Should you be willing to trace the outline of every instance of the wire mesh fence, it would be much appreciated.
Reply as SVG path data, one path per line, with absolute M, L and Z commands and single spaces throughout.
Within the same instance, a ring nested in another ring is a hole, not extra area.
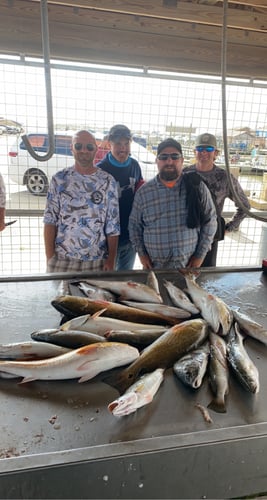
M 101 67 L 53 62 L 51 72 L 55 133 L 70 136 L 73 130 L 85 128 L 94 132 L 98 140 L 102 140 L 110 127 L 116 123 L 123 123 L 131 129 L 134 135 L 132 154 L 139 159 L 145 180 L 156 175 L 155 152 L 157 144 L 166 137 L 174 137 L 182 143 L 186 166 L 194 161 L 194 142 L 196 135 L 208 131 L 216 135 L 220 151 L 217 163 L 221 166 L 225 165 L 222 135 L 221 90 L 220 79 L 189 75 L 145 72 L 141 69 L 132 70 L 125 68 Z M 28 274 L 45 272 L 45 261 L 42 216 L 45 204 L 45 188 L 42 197 L 35 191 L 47 185 L 53 173 L 73 161 L 71 155 L 56 153 L 47 165 L 36 161 L 23 149 L 19 129 L 29 134 L 46 136 L 46 110 L 43 68 L 41 61 L 4 58 L 0 58 L 1 89 L 0 100 L 0 115 L 19 125 L 0 128 L 0 169 L 5 181 L 7 192 L 7 220 L 17 218 L 17 222 L 0 233 L 1 258 L 0 274 Z M 267 82 L 254 82 L 239 80 L 227 82 L 227 117 L 229 161 L 232 173 L 237 176 L 251 203 L 253 213 L 259 213 L 262 217 L 267 211 L 267 136 L 266 116 L 267 104 Z M 263 253 L 267 254 L 265 235 L 265 223 L 248 217 L 242 222 L 238 231 L 227 234 L 224 241 L 219 243 L 217 266 L 259 266 Z M 235 204 L 228 199 L 224 207 L 225 218 L 230 218 L 235 210 Z M 253 160 L 252 151 L 256 144 L 258 148 L 257 159 Z M 136 268 L 141 267 L 137 258 Z M 30 168 L 33 175 L 27 177 Z

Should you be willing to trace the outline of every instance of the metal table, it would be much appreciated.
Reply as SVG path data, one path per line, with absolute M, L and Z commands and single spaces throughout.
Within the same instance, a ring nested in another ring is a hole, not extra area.
M 206 423 L 195 404 L 207 405 L 212 397 L 207 377 L 200 389 L 195 391 L 185 387 L 169 368 L 164 381 L 152 403 L 125 417 L 117 418 L 108 412 L 107 405 L 118 396 L 117 391 L 102 382 L 100 377 L 79 385 L 76 380 L 47 382 L 38 381 L 19 386 L 17 379 L 0 379 L 1 436 L 0 453 L 0 498 L 228 498 L 252 495 L 267 491 L 267 347 L 250 337 L 245 343 L 249 354 L 258 367 L 260 376 L 260 392 L 257 396 L 247 393 L 231 374 L 226 414 L 210 413 L 214 423 Z M 90 276 L 85 274 L 66 274 L 0 278 L 0 327 L 1 343 L 30 340 L 31 331 L 59 326 L 61 316 L 51 305 L 51 301 L 58 293 L 62 279 L 78 279 Z M 201 273 L 197 283 L 224 300 L 230 306 L 248 314 L 267 328 L 267 277 L 258 269 L 244 269 L 214 268 Z M 175 271 L 157 271 L 157 275 L 164 301 L 170 303 L 163 285 L 164 278 L 184 288 L 184 279 Z M 121 279 L 145 282 L 148 274 L 144 271 L 105 273 L 105 279 Z M 102 273 L 90 273 L 91 278 L 104 278 Z

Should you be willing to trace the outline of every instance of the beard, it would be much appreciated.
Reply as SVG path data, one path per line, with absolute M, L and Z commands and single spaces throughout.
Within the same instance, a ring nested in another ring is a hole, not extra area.
M 160 179 L 164 180 L 165 181 L 172 181 L 178 179 L 179 175 L 175 167 L 174 166 L 171 170 L 170 167 L 166 167 L 162 169 L 159 174 Z

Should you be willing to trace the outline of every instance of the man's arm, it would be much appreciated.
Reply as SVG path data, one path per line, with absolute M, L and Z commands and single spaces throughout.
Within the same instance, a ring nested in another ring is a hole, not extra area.
M 108 257 L 104 263 L 103 270 L 106 271 L 113 270 L 115 267 L 116 258 L 117 254 L 118 241 L 119 237 L 117 236 L 107 236 L 107 237 Z
M 55 241 L 57 229 L 56 225 L 49 224 L 45 224 L 44 227 L 44 236 L 45 250 L 47 261 L 51 258 L 52 258 L 55 253 Z
M 4 207 L 0 207 L 0 231 L 3 231 L 5 228 L 5 209 Z
M 233 198 L 232 193 L 230 195 L 230 199 L 234 202 L 237 209 L 235 213 L 230 221 L 226 223 L 225 230 L 228 231 L 233 231 L 238 229 L 242 221 L 247 215 L 243 210 L 242 208 L 238 207 L 238 206 Z M 250 204 L 247 197 L 242 188 L 238 180 L 232 175 L 231 174 L 231 179 L 233 183 L 234 189 L 240 199 L 245 207 L 249 210 L 250 208 Z

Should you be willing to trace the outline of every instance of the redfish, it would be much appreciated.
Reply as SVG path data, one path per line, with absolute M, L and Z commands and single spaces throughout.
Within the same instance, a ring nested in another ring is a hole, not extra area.
M 197 348 L 206 339 L 208 332 L 208 327 L 207 322 L 202 319 L 195 319 L 193 320 L 188 320 L 173 326 L 151 344 L 142 351 L 139 358 L 134 361 L 131 365 L 117 374 L 106 377 L 103 381 L 118 389 L 121 394 L 132 384 L 135 382 L 138 377 L 144 373 L 151 372 L 158 368 L 167 368 L 173 365 L 176 360 L 191 349 Z
M 51 304 L 57 310 L 65 315 L 69 315 L 75 317 L 87 314 L 94 314 L 99 311 L 104 310 L 101 315 L 112 318 L 140 323 L 157 324 L 165 325 L 168 324 L 168 319 L 155 311 L 142 310 L 139 308 L 117 303 L 101 300 L 94 300 L 84 297 L 66 295 L 59 296 L 52 300 Z
M 226 342 L 222 337 L 212 332 L 210 334 L 210 363 L 209 367 L 210 381 L 211 387 L 214 394 L 214 397 L 207 407 L 218 413 L 226 413 L 226 403 L 225 398 L 229 391 L 229 373 L 226 356 L 227 354 Z
M 81 348 L 56 357 L 38 361 L 0 361 L 0 372 L 23 378 L 20 383 L 24 383 L 36 380 L 54 380 L 73 379 L 78 378 L 80 383 L 91 379 L 103 371 L 131 363 L 134 360 L 139 356 L 139 351 L 135 348 L 126 344 L 118 343 L 104 342 L 85 346 Z

